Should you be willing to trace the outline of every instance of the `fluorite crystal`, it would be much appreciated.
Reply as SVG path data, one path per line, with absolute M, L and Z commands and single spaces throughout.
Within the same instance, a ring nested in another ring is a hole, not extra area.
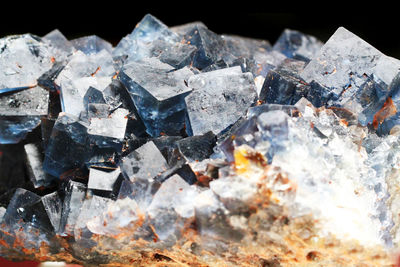
M 346 29 L 340 27 L 325 44 L 312 36 L 292 30 L 285 30 L 272 46 L 268 41 L 212 32 L 200 21 L 170 28 L 151 15 L 146 15 L 128 36 L 123 38 L 116 47 L 95 35 L 69 40 L 56 29 L 42 38 L 29 34 L 4 37 L 0 43 L 0 256 L 14 260 L 64 261 L 93 266 L 390 266 L 400 245 L 399 165 L 400 161 L 399 77 L 400 61 L 385 55 Z

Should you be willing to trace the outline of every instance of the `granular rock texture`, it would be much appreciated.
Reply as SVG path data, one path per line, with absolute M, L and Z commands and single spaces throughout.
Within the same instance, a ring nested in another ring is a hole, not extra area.
M 400 162 L 400 61 L 385 55 L 346 29 L 340 27 L 325 44 L 314 37 L 294 30 L 285 30 L 273 46 L 267 41 L 211 32 L 201 21 L 169 28 L 152 15 L 146 15 L 116 47 L 95 35 L 68 41 L 57 29 L 42 37 L 29 34 L 3 37 L 0 43 L 0 256 L 13 260 L 64 261 L 93 266 L 391 266 L 400 243 L 400 192 L 398 187 Z

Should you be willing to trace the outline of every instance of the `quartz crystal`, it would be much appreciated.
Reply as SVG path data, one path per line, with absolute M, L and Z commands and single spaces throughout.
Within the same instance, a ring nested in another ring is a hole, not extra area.
M 148 13 L 116 47 L 95 35 L 69 40 L 57 29 L 42 38 L 29 34 L 3 37 L 0 43 L 0 256 L 13 260 L 62 261 L 89 266 L 394 266 L 400 244 L 399 166 L 400 160 L 399 78 L 400 61 L 385 55 L 346 29 L 340 27 L 325 44 L 314 37 L 294 30 L 285 30 L 275 43 L 239 36 L 215 33 L 200 21 L 170 28 Z

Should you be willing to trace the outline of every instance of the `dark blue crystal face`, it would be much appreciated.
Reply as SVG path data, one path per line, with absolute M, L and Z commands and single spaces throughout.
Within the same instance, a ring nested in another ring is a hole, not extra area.
M 87 148 L 88 139 L 87 126 L 77 120 L 78 118 L 65 114 L 60 114 L 60 115 L 55 124 L 45 153 L 45 159 L 43 165 L 44 170 L 51 175 L 58 177 L 63 173 L 69 170 L 82 167 L 88 157 L 90 152 Z
M 184 129 L 186 110 L 184 99 L 191 91 L 186 85 L 186 79 L 193 74 L 187 67 L 179 70 L 175 70 L 170 66 L 155 59 L 150 59 L 142 62 L 133 62 L 126 65 L 119 74 L 119 80 L 126 86 L 138 113 L 143 122 L 146 127 L 147 131 L 151 136 L 156 137 L 162 134 L 177 135 Z

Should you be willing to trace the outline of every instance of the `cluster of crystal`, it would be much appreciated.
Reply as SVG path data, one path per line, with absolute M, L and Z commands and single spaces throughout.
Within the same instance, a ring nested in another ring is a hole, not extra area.
M 328 266 L 353 265 L 358 261 L 381 267 L 390 263 L 389 251 L 400 243 L 399 194 L 400 131 L 398 107 L 400 61 L 386 56 L 344 28 L 339 28 L 325 44 L 313 37 L 293 30 L 285 30 L 273 46 L 267 41 L 211 32 L 201 21 L 170 28 L 151 15 L 146 15 L 116 47 L 94 34 L 69 41 L 56 29 L 42 38 L 30 34 L 0 38 L 0 255 L 12 259 L 59 260 L 93 265 L 112 264 L 144 265 L 155 262 L 175 265 L 222 266 L 274 266 L 298 264 Z

